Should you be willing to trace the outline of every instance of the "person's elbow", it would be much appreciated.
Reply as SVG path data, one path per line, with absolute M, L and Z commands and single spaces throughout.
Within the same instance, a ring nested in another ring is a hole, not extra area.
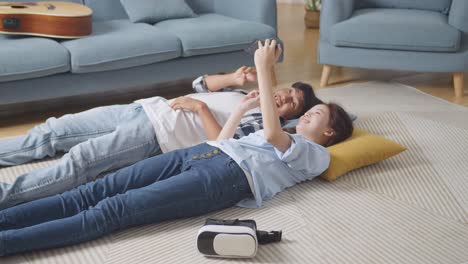
M 210 135 L 208 137 L 209 140 L 212 141 L 220 140 L 221 134 L 221 130 L 222 129 L 216 128 L 214 132 Z
M 282 152 L 284 152 L 290 147 L 291 141 L 289 137 L 288 136 L 284 137 L 284 135 L 280 133 L 267 133 L 269 134 L 264 134 L 265 138 L 266 141 L 274 146 L 279 150 Z
M 331 160 L 331 156 L 327 149 L 324 148 L 319 151 L 320 154 L 317 155 L 315 159 L 316 159 L 318 163 L 317 170 L 319 174 L 320 174 L 324 172 L 329 168 Z
M 275 146 L 281 143 L 281 133 L 273 132 L 271 132 L 269 133 L 266 132 L 264 133 L 265 139 L 267 142 Z
M 269 143 L 274 145 L 273 143 L 278 141 L 279 137 L 280 139 L 280 134 L 275 132 L 270 132 L 264 131 L 264 136 L 266 141 L 269 142 Z

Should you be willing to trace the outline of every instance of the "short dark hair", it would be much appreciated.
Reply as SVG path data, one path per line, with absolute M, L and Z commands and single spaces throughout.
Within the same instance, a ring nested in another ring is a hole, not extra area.
M 354 130 L 352 121 L 349 114 L 339 105 L 335 103 L 329 103 L 325 105 L 327 105 L 330 113 L 329 126 L 334 130 L 334 134 L 326 144 L 326 147 L 339 143 L 345 140 L 351 136 Z
M 300 113 L 294 118 L 298 118 L 300 117 L 304 114 L 310 109 L 314 106 L 318 104 L 323 104 L 323 101 L 316 97 L 314 90 L 312 86 L 306 83 L 301 82 L 297 82 L 292 85 L 292 87 L 297 89 L 303 92 L 303 98 L 304 103 Z

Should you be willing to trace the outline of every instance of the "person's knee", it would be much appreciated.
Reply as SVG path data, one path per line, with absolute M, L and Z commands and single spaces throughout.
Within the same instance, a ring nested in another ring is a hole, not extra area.
M 83 184 L 71 190 L 64 192 L 62 196 L 68 198 L 68 203 L 72 204 L 77 207 L 77 212 L 80 212 L 84 210 L 87 210 L 96 205 L 99 201 L 96 200 L 96 196 L 95 192 L 102 192 L 105 190 L 99 190 L 92 187 L 96 185 L 91 182 L 89 183 Z
M 59 162 L 55 164 L 56 168 L 56 172 L 61 175 L 63 180 L 73 181 L 73 186 L 78 186 L 88 182 L 87 177 L 88 174 L 92 174 L 92 171 L 88 171 L 90 167 L 86 160 L 86 156 L 80 148 L 79 146 L 75 146 L 59 160 Z
M 107 199 L 102 200 L 93 207 L 88 210 L 86 220 L 90 226 L 94 227 L 96 231 L 98 231 L 104 234 L 132 225 L 131 213 L 133 210 L 127 207 L 123 200 L 119 198 L 122 195 L 116 195 L 116 196 L 105 198 Z
M 109 233 L 117 229 L 114 223 L 117 220 L 110 217 L 108 217 L 106 213 L 99 209 L 93 208 L 87 209 L 89 210 L 84 211 L 80 214 L 82 218 L 81 222 L 84 230 L 86 230 L 86 233 L 94 233 L 94 236 L 101 236 Z
M 49 117 L 46 121 L 37 126 L 37 128 L 42 130 L 46 132 L 57 132 L 53 129 L 56 127 L 58 118 L 53 117 Z
M 54 117 L 50 117 L 52 118 L 48 118 L 45 122 L 38 125 L 33 128 L 29 133 L 29 134 L 33 135 L 38 136 L 45 139 L 51 139 L 51 138 L 63 136 L 66 132 L 59 128 L 61 127 L 56 123 L 58 123 L 58 119 Z
M 71 148 L 68 153 L 65 154 L 62 158 L 62 160 L 66 161 L 69 166 L 76 170 L 81 168 L 82 169 L 86 167 L 86 155 L 83 150 L 81 145 L 80 147 L 80 144 Z

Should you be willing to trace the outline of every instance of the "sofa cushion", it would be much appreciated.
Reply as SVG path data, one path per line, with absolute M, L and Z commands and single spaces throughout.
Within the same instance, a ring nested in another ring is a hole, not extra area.
M 10 36 L 0 34 L 0 82 L 40 77 L 69 71 L 70 67 L 70 58 L 68 52 L 65 48 L 55 41 L 50 39 L 36 37 Z
M 118 19 L 128 19 L 128 15 L 119 0 L 84 0 L 85 4 L 93 10 L 93 21 L 113 20 Z
M 174 35 L 146 24 L 134 24 L 127 20 L 108 20 L 93 23 L 93 34 L 85 38 L 63 41 L 62 44 L 70 51 L 71 59 L 72 72 L 77 73 L 81 73 L 103 71 L 119 69 L 143 65 L 168 60 L 181 56 L 181 45 L 179 39 Z
M 439 52 L 453 52 L 458 50 L 460 46 L 461 32 L 455 28 L 451 26 L 447 23 L 448 17 L 440 13 L 431 11 L 400 9 L 363 9 L 354 12 L 352 16 L 347 20 L 336 24 L 331 28 L 330 37 L 330 41 L 334 46 L 400 50 L 424 51 Z
M 267 25 L 259 23 L 240 20 L 217 14 L 210 13 L 202 14 L 193 18 L 188 18 L 168 20 L 157 23 L 154 27 L 165 30 L 174 34 L 182 41 L 183 55 L 185 57 L 198 55 L 237 51 L 247 47 L 251 42 L 257 39 L 262 39 L 275 37 L 276 33 L 274 29 Z
M 214 13 L 215 11 L 215 2 L 212 0 L 185 0 L 186 2 L 196 14 L 209 13 Z
M 179 18 L 192 17 L 196 14 L 191 9 L 184 0 L 120 0 L 128 15 L 131 21 L 135 23 L 140 22 L 148 23 L 153 24 L 163 20 Z
M 451 4 L 452 0 L 358 0 L 360 1 L 355 1 L 355 5 L 356 9 L 369 8 L 388 8 L 411 9 L 415 9 L 435 11 L 443 13 L 448 14 Z

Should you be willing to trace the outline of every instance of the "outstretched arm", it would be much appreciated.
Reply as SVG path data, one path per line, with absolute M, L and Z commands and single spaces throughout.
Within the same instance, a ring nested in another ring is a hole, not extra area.
M 244 114 L 251 109 L 259 106 L 260 100 L 259 93 L 256 89 L 245 96 L 244 97 L 236 108 L 231 114 L 228 120 L 222 129 L 218 137 L 218 140 L 227 139 L 232 138 L 234 135 Z
M 248 82 L 256 82 L 257 78 L 256 77 L 256 70 L 251 67 L 242 66 L 234 72 L 227 74 L 223 74 L 209 75 L 205 77 L 205 83 L 209 91 L 216 92 L 224 88 L 231 86 L 238 86 L 242 87 Z
M 271 74 L 271 69 L 278 59 L 282 51 L 280 46 L 276 51 L 277 44 L 275 40 L 271 41 L 267 39 L 264 45 L 259 41 L 259 48 L 255 53 L 255 64 L 257 68 L 260 97 L 260 102 L 264 128 L 264 135 L 267 141 L 276 147 L 280 151 L 284 152 L 291 146 L 291 139 L 288 134 L 284 132 L 281 126 L 279 116 L 274 98 L 273 96 Z

